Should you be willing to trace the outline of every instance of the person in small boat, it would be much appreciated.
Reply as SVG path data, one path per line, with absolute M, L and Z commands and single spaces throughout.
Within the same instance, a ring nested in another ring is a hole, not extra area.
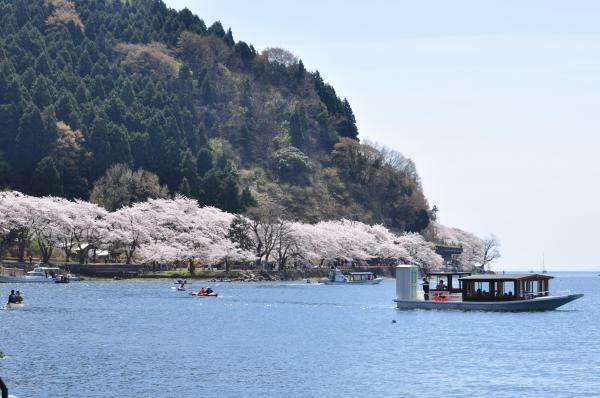
M 20 292 L 21 291 L 17 291 L 16 294 L 16 303 L 20 304 L 21 303 L 23 302 L 23 297 Z
M 213 292 L 212 288 L 208 287 L 206 290 L 206 294 L 212 294 Z
M 428 301 L 429 299 L 429 295 L 430 287 L 429 282 L 427 277 L 424 277 L 423 280 L 423 285 L 422 283 L 424 295 L 424 300 Z
M 14 290 L 11 290 L 11 292 L 8 299 L 8 303 L 17 303 L 17 297 Z
M 446 286 L 443 280 L 440 280 L 437 287 L 438 290 L 445 290 L 446 288 Z
M 199 290 L 197 294 L 200 295 L 205 295 L 206 293 L 206 289 L 203 287 L 202 286 L 200 290 Z

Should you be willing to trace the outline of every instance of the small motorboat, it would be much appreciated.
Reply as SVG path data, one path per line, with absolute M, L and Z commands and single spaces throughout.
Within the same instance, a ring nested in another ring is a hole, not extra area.
M 55 267 L 46 267 L 38 266 L 32 271 L 27 272 L 24 276 L 4 275 L 0 275 L 0 283 L 51 283 L 55 280 L 54 276 L 60 272 L 60 269 Z
M 177 285 L 181 285 L 185 283 L 186 285 L 191 284 L 193 283 L 191 282 L 186 281 L 188 280 L 181 279 L 177 279 L 176 281 L 175 279 L 173 283 Z
M 24 307 L 24 303 L 8 303 L 5 305 L 5 309 L 8 310 L 14 310 L 23 309 Z
M 69 283 L 70 281 L 69 277 L 65 275 L 59 275 L 59 276 L 55 278 L 55 283 L 61 283 L 66 284 L 64 283 Z
M 192 292 L 188 293 L 192 296 L 201 297 L 217 297 L 218 295 L 216 292 L 206 293 Z
M 83 281 L 84 279 L 80 275 L 70 274 L 70 273 L 65 276 L 69 279 L 70 282 L 79 281 Z

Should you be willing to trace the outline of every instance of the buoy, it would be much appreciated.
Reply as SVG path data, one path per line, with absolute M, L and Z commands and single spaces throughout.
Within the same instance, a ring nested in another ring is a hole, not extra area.
M 392 320 L 392 323 L 396 323 L 396 320 Z

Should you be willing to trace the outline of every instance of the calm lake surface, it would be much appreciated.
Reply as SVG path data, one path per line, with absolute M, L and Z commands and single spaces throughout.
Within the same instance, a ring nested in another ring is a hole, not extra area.
M 569 290 L 587 295 L 557 311 L 541 313 L 512 313 L 397 311 L 394 306 L 395 285 L 393 279 L 376 286 L 332 286 L 296 283 L 252 284 L 221 283 L 211 285 L 221 295 L 217 298 L 197 298 L 172 290 L 170 282 L 81 282 L 64 285 L 0 285 L 0 295 L 7 296 L 10 288 L 19 288 L 26 296 L 26 309 L 19 311 L 0 310 L 0 347 L 8 356 L 0 362 L 0 375 L 17 398 L 58 397 L 240 397 L 392 396 L 405 397 L 437 396 L 458 397 L 573 397 L 600 396 L 600 277 L 595 273 L 555 273 L 552 290 Z

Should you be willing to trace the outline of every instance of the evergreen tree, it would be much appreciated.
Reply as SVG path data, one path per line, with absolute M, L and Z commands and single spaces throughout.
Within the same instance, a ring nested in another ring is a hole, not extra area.
M 33 187 L 33 193 L 40 196 L 50 195 L 55 196 L 61 196 L 63 193 L 63 188 L 59 171 L 54 161 L 51 157 L 47 156 L 42 159 L 37 165 L 34 172 L 32 181 Z
M 93 66 L 92 60 L 87 50 L 85 50 L 81 55 L 79 58 L 77 69 L 78 73 L 82 76 L 86 76 L 90 74 Z
M 43 76 L 39 76 L 36 80 L 33 86 L 32 91 L 32 99 L 35 105 L 41 109 L 51 104 L 52 103 L 52 99 L 49 87 L 48 80 Z
M 240 200 L 240 210 L 243 211 L 247 210 L 248 208 L 253 207 L 257 205 L 257 201 L 256 200 L 253 196 L 249 188 L 247 186 L 242 192 Z
M 213 168 L 213 158 L 212 153 L 208 148 L 203 148 L 198 152 L 197 163 L 197 170 L 199 176 L 204 176 L 207 172 Z
M 188 182 L 187 178 L 184 176 L 180 185 L 178 189 L 178 192 L 183 195 L 187 197 L 193 197 L 192 191 Z
M 235 40 L 234 40 L 231 28 L 230 27 L 224 37 L 224 40 L 227 45 L 232 48 L 233 48 L 235 44 Z
M 89 91 L 83 81 L 81 81 L 77 87 L 75 95 L 76 100 L 80 103 L 83 103 L 88 102 L 90 95 Z
M 55 112 L 58 119 L 65 122 L 74 129 L 78 129 L 81 128 L 81 117 L 80 112 L 77 106 L 76 101 L 72 94 L 67 91 L 63 91 L 59 99 L 55 105 Z
M 307 122 L 306 113 L 303 106 L 299 104 L 295 109 L 290 118 L 290 134 L 292 145 L 298 148 L 303 148 L 306 146 L 307 134 Z
M 16 139 L 15 158 L 18 165 L 17 172 L 20 179 L 20 184 L 27 184 L 37 164 L 45 154 L 50 144 L 51 140 L 48 139 L 41 112 L 36 106 L 31 105 L 23 115 L 19 123 L 18 133 Z M 26 185 L 21 186 L 28 187 Z
M 102 117 L 96 117 L 92 124 L 91 133 L 88 143 L 88 147 L 93 155 L 93 159 L 91 173 L 93 180 L 102 175 L 109 165 L 111 148 L 107 123 Z
M 196 196 L 195 189 L 197 192 L 197 188 L 199 183 L 199 176 L 197 170 L 197 160 L 193 155 L 190 150 L 186 150 L 181 157 L 181 175 L 183 176 L 182 181 L 185 180 L 188 186 L 188 192 L 185 196 Z

